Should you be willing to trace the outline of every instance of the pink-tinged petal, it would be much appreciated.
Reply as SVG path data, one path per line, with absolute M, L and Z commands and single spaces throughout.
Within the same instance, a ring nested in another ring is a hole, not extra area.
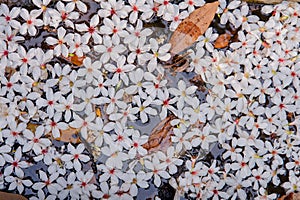
M 84 23 L 80 24 L 76 24 L 75 26 L 77 31 L 81 32 L 85 32 L 88 31 L 89 27 L 88 29 L 88 26 Z
M 87 12 L 87 7 L 83 2 L 79 1 L 77 1 L 77 5 L 76 3 L 78 9 L 82 12 L 85 13 Z
M 53 45 L 57 44 L 58 41 L 56 41 L 58 40 L 52 37 L 48 37 L 47 36 L 46 41 L 49 45 Z

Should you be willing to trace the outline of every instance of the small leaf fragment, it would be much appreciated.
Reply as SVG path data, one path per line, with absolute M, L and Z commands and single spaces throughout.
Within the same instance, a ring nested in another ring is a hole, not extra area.
M 219 35 L 219 36 L 216 40 L 214 44 L 214 47 L 217 48 L 224 48 L 228 46 L 231 38 L 231 35 L 227 33 L 226 33 Z
M 217 1 L 212 3 L 208 3 L 201 7 L 195 10 L 185 19 L 181 22 L 171 37 L 170 42 L 172 46 L 170 51 L 173 55 L 179 53 L 192 45 L 198 38 L 201 35 L 205 32 L 211 23 L 211 22 L 214 18 L 216 12 L 218 8 L 219 2 Z
M 85 58 L 85 56 L 79 57 L 75 54 L 71 53 L 67 56 L 69 57 L 66 57 L 62 56 L 63 59 L 71 63 L 76 67 L 82 66 L 83 65 L 83 61 Z
M 170 115 L 156 126 L 152 131 L 148 139 L 148 142 L 143 145 L 143 148 L 147 149 L 149 151 L 154 152 L 167 148 L 165 147 L 171 144 L 171 142 L 170 137 L 173 132 L 173 126 L 171 125 L 171 121 L 176 118 L 175 117 L 174 115 Z
M 55 138 L 55 140 L 62 141 L 62 142 L 66 142 L 71 143 L 69 142 L 76 144 L 81 142 L 81 141 L 78 134 L 79 134 L 79 129 L 69 127 L 68 129 L 64 130 L 60 130 L 61 136 L 59 138 Z

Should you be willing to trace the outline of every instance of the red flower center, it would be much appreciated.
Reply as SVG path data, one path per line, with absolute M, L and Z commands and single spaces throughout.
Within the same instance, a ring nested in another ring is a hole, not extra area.
M 136 54 L 140 54 L 141 52 L 141 50 L 140 49 L 136 49 Z
M 28 59 L 27 58 L 23 58 L 22 61 L 23 63 L 27 63 L 28 61 Z
M 118 32 L 118 29 L 116 28 L 115 27 L 112 31 L 114 34 Z
M 18 135 L 19 133 L 15 131 L 12 131 L 11 133 L 14 137 Z
M 82 187 L 86 187 L 87 185 L 87 183 L 86 182 L 82 182 L 81 185 Z
M 38 138 L 34 138 L 33 141 L 34 143 L 38 143 L 39 141 L 39 139 Z
M 292 70 L 291 75 L 292 77 L 296 77 L 298 75 L 293 71 Z
M 113 15 L 116 14 L 116 11 L 113 9 L 112 8 L 110 12 L 112 16 Z
M 8 82 L 6 86 L 8 87 L 6 88 L 10 88 L 14 85 L 10 82 Z
M 54 121 L 52 121 L 50 125 L 52 127 L 54 127 L 58 124 Z
M 178 15 L 177 17 L 176 15 L 174 18 L 174 22 L 175 20 L 177 22 L 179 19 Z
M 138 143 L 136 142 L 135 141 L 133 145 L 136 149 L 138 147 Z
M 67 19 L 68 14 L 66 12 L 62 12 L 61 17 L 63 22 L 64 21 Z
M 19 162 L 16 161 L 12 162 L 13 167 L 18 167 L 18 163 Z
M 191 0 L 187 2 L 189 3 L 188 4 L 192 6 L 192 5 L 195 3 Z
M 50 101 L 49 99 L 48 104 L 50 106 L 54 105 L 54 103 L 51 99 Z
M 7 22 L 11 20 L 11 17 L 10 16 L 6 16 L 5 19 Z
M 4 50 L 3 53 L 4 56 L 8 56 L 9 53 L 8 50 Z
M 167 1 L 164 1 L 163 3 L 165 6 L 169 4 L 169 1 L 165 0 Z
M 256 176 L 255 177 L 256 180 L 260 180 L 261 178 L 262 177 L 258 175 Z
M 30 25 L 33 23 L 32 20 L 27 20 L 27 24 Z
M 117 68 L 116 71 L 116 73 L 121 73 L 122 71 L 122 69 L 121 68 Z
M 110 48 L 107 48 L 107 52 L 110 53 L 112 52 L 112 47 L 108 47 Z
M 91 26 L 92 27 L 89 27 L 88 31 L 91 35 L 92 34 L 95 32 L 95 27 Z
M 75 154 L 74 157 L 74 159 L 78 159 L 79 158 L 79 154 Z
M 133 9 L 134 12 L 138 11 L 138 8 L 135 4 L 132 9 Z
M 163 101 L 163 106 L 168 106 L 169 104 L 169 99 L 167 99 Z
M 116 169 L 110 169 L 109 172 L 110 174 L 114 174 L 115 170 Z

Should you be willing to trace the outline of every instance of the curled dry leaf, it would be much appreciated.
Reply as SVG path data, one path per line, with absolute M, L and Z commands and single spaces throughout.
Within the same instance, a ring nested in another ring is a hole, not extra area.
M 175 117 L 174 115 L 170 115 L 156 126 L 152 131 L 148 139 L 148 142 L 143 145 L 143 148 L 147 149 L 149 153 L 150 152 L 154 152 L 167 148 L 171 143 L 171 137 L 170 137 L 173 132 L 173 126 L 171 125 L 171 121 L 176 118 Z
M 214 47 L 217 48 L 224 48 L 228 46 L 231 38 L 231 35 L 227 33 L 226 33 L 219 35 L 219 36 L 216 40 L 214 44 Z
M 62 137 L 56 138 L 54 139 L 60 141 L 65 142 L 70 142 L 76 144 L 81 142 L 79 135 L 79 129 L 69 127 L 68 129 L 64 130 L 60 130 L 61 136 Z
M 174 55 L 179 53 L 192 45 L 198 38 L 201 35 L 206 31 L 214 17 L 216 12 L 218 8 L 219 2 L 217 1 L 212 3 L 208 3 L 201 7 L 195 10 L 185 19 L 181 22 L 171 37 L 170 42 L 172 46 L 170 52 Z
M 201 76 L 202 75 L 196 75 L 191 79 L 189 80 L 190 82 L 194 84 L 194 85 L 198 87 L 197 89 L 200 91 L 204 92 L 207 91 L 206 85 L 204 81 Z

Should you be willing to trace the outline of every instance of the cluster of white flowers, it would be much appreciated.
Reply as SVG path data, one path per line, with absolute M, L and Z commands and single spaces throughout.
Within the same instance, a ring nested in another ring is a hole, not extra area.
M 31 10 L 18 7 L 8 7 L 5 3 L 0 5 L 0 174 L 0 189 L 14 191 L 34 199 L 90 199 L 135 199 L 141 188 L 147 189 L 151 184 L 158 188 L 166 182 L 176 189 L 175 196 L 196 199 L 275 199 L 279 196 L 269 188 L 283 188 L 287 193 L 300 191 L 300 82 L 300 59 L 299 55 L 300 39 L 300 4 L 292 2 L 263 6 L 262 11 L 269 19 L 264 20 L 254 14 L 246 2 L 219 0 L 220 5 L 215 18 L 220 26 L 228 25 L 237 30 L 236 37 L 227 49 L 215 49 L 213 45 L 219 33 L 211 26 L 190 50 L 190 65 L 187 71 L 201 76 L 206 85 L 207 92 L 203 94 L 183 76 L 174 77 L 171 71 L 164 68 L 162 63 L 171 59 L 171 44 L 154 37 L 153 29 L 143 25 L 158 17 L 168 24 L 168 33 L 174 31 L 181 21 L 197 8 L 207 3 L 202 0 L 185 0 L 178 4 L 168 0 L 120 0 L 96 1 L 66 0 L 57 1 L 45 0 L 32 0 Z M 171 121 L 170 142 L 151 153 L 142 147 L 148 140 L 151 130 L 145 130 L 144 126 L 166 118 L 172 114 L 176 118 Z M 79 130 L 82 144 L 56 144 L 63 131 L 71 128 Z M 82 66 L 76 66 L 67 60 L 70 55 L 84 57 Z M 219 146 L 220 152 L 209 161 L 203 154 L 213 150 L 214 145 Z M 205 102 L 201 101 L 199 95 L 205 95 Z

